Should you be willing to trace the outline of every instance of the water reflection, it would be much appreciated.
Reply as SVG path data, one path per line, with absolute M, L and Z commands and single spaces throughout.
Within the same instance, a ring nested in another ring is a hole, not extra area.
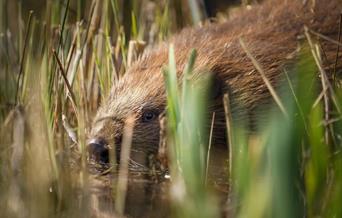
M 128 179 L 128 187 L 126 197 L 125 212 L 125 216 L 130 217 L 170 217 L 171 213 L 170 200 L 169 195 L 170 179 L 166 179 L 163 172 L 154 172 L 152 176 L 147 170 L 138 171 L 136 170 L 131 170 Z M 116 188 L 117 173 L 106 173 L 101 175 L 98 170 L 92 172 L 90 186 L 91 184 L 92 214 L 96 217 L 119 217 L 115 212 L 114 199 Z M 221 199 L 222 208 L 224 207 L 227 201 L 228 192 L 227 173 L 227 154 L 226 149 L 220 148 L 213 148 L 211 152 L 209 171 L 208 184 L 212 189 Z

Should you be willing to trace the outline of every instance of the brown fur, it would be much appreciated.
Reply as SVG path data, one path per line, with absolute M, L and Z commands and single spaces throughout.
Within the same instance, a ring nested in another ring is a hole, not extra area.
M 275 87 L 279 80 L 284 65 L 295 61 L 299 42 L 298 38 L 304 35 L 304 25 L 333 39 L 337 40 L 340 8 L 342 4 L 340 0 L 320 0 L 313 6 L 311 0 L 304 6 L 301 0 L 270 0 L 258 5 L 254 5 L 251 10 L 241 10 L 230 18 L 227 22 L 220 24 L 212 24 L 204 27 L 190 28 L 184 30 L 166 42 L 146 51 L 143 55 L 113 87 L 110 95 L 100 108 L 95 118 L 90 138 L 103 138 L 110 146 L 114 141 L 119 145 L 122 134 L 124 121 L 129 114 L 134 114 L 137 118 L 134 130 L 132 153 L 138 155 L 157 151 L 159 139 L 159 122 L 157 118 L 147 123 L 142 122 L 141 117 L 144 110 L 151 110 L 156 113 L 161 113 L 165 108 L 165 93 L 163 76 L 160 69 L 168 63 L 168 45 L 173 42 L 175 49 L 175 54 L 178 71 L 182 71 L 188 58 L 191 49 L 196 48 L 198 55 L 195 66 L 196 72 L 200 72 L 204 69 L 212 71 L 222 84 L 222 93 L 229 92 L 233 102 L 233 113 L 239 117 L 239 105 L 247 110 L 248 115 L 241 114 L 240 119 L 253 115 L 259 105 L 272 101 L 268 90 L 259 74 L 240 46 L 238 39 L 243 38 L 252 54 L 264 68 L 266 75 Z M 225 144 L 225 124 L 224 113 L 221 96 L 210 106 L 210 111 L 216 111 L 214 136 L 216 144 Z M 332 64 L 334 61 L 337 45 L 323 42 L 323 47 Z

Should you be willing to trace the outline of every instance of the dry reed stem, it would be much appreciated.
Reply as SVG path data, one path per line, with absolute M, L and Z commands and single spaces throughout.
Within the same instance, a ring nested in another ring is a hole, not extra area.
M 21 197 L 21 186 L 20 181 L 22 178 L 21 172 L 23 161 L 24 154 L 25 132 L 25 118 L 21 107 L 16 107 L 13 111 L 13 138 L 13 142 L 11 146 L 12 150 L 11 159 L 10 158 L 11 163 L 12 177 L 10 187 L 9 186 L 8 206 L 11 211 L 18 216 L 19 214 L 23 215 L 21 211 L 25 211 L 25 206 L 23 201 Z
M 321 75 L 321 80 L 322 88 L 324 92 L 322 92 L 323 96 L 324 104 L 324 117 L 325 121 L 329 120 L 329 100 L 327 92 L 328 88 L 327 84 L 327 80 L 325 71 L 322 65 L 322 61 L 319 54 L 319 49 L 317 48 L 317 44 L 314 44 L 309 33 L 307 28 L 305 27 L 304 26 L 305 32 L 305 34 L 309 44 L 311 51 L 312 54 L 314 58 L 315 62 L 319 69 L 319 71 Z M 325 131 L 324 136 L 326 144 L 328 144 L 329 139 L 328 130 L 326 127 Z
M 67 65 L 65 71 L 65 72 L 67 76 L 69 75 L 69 71 L 73 57 L 75 53 L 77 47 L 77 43 L 76 43 L 78 31 L 76 32 L 75 32 L 72 42 L 71 48 L 69 50 L 67 58 Z M 68 78 L 68 81 L 71 81 L 71 84 L 69 85 L 72 85 L 73 78 Z
M 72 90 L 72 88 L 67 78 L 67 76 L 64 69 L 62 64 L 59 58 L 58 57 L 56 50 L 53 50 L 53 53 L 56 59 L 59 66 L 60 70 L 63 80 L 66 85 L 70 98 L 72 105 L 76 115 L 77 118 L 77 108 L 75 102 L 75 96 Z
M 260 74 L 264 82 L 271 94 L 276 103 L 286 118 L 289 118 L 288 113 L 285 108 L 279 97 L 276 92 L 271 83 L 266 76 L 266 75 L 262 67 L 252 55 L 245 44 L 243 40 L 240 37 L 239 41 L 241 46 L 247 55 L 248 57 L 252 62 L 254 66 Z
M 321 79 L 322 87 L 324 92 L 322 92 L 323 94 L 325 107 L 325 112 L 324 116 L 325 121 L 323 122 L 328 123 L 329 119 L 330 121 L 329 112 L 330 108 L 329 107 L 329 100 L 327 92 L 329 90 L 331 94 L 331 98 L 339 114 L 341 114 L 341 109 L 333 89 L 328 79 L 325 71 L 323 67 L 322 62 L 319 57 L 317 46 L 318 45 L 314 45 L 314 44 L 309 33 L 309 29 L 305 26 L 304 28 L 306 37 L 308 41 L 313 57 L 321 75 Z M 325 130 L 325 141 L 328 145 L 329 141 L 329 138 L 328 133 L 329 129 L 327 127 Z M 316 105 L 317 101 L 316 101 L 314 105 Z
M 24 45 L 23 51 L 21 59 L 19 72 L 17 80 L 17 85 L 16 89 L 15 102 L 16 103 L 18 104 L 19 92 L 20 83 L 20 79 L 24 77 L 24 73 L 23 71 L 24 67 L 24 63 L 25 59 L 27 46 L 28 44 L 28 40 L 30 33 L 31 24 L 33 12 L 32 9 L 29 14 L 27 29 L 26 29 Z
M 17 106 L 14 110 L 13 129 L 13 142 L 11 146 L 12 150 L 11 161 L 11 166 L 12 170 L 16 175 L 16 172 L 19 172 L 22 166 L 21 165 L 23 158 L 24 152 L 25 132 L 25 120 L 22 108 L 18 107 Z
M 312 108 L 315 108 L 319 103 L 323 97 L 325 92 L 327 91 L 327 86 L 326 89 L 322 89 L 322 90 L 314 102 L 312 106 Z
M 212 143 L 213 132 L 215 119 L 215 112 L 213 112 L 212 118 L 210 131 L 209 138 L 208 148 L 206 162 L 206 168 L 205 179 L 205 183 L 207 186 L 208 175 L 210 159 L 210 154 Z
M 223 100 L 224 104 L 225 115 L 226 123 L 227 134 L 228 138 L 229 160 L 229 176 L 228 174 L 229 182 L 229 192 L 227 193 L 231 193 L 232 189 L 232 173 L 233 165 L 232 167 L 233 149 L 233 127 L 232 112 L 231 112 L 229 95 L 228 94 L 224 94 Z
M 128 179 L 129 165 L 131 147 L 135 118 L 134 116 L 129 116 L 125 122 L 125 125 L 123 133 L 123 138 L 121 146 L 120 165 L 118 178 L 117 189 L 116 197 L 115 202 L 115 208 L 118 213 L 122 215 L 124 214 L 125 206 L 125 200 L 126 196 Z
M 318 36 L 318 37 L 323 39 L 327 41 L 337 45 L 342 46 L 342 43 L 338 41 L 326 36 L 311 29 L 310 29 L 306 26 L 303 28 L 307 29 L 305 30 L 313 34 L 314 35 Z

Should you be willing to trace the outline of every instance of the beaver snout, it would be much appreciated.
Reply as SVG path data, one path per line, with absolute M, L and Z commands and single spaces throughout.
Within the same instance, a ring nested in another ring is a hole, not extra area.
M 91 160 L 93 160 L 98 163 L 103 164 L 109 164 L 109 160 L 110 148 L 109 144 L 105 139 L 101 138 L 93 138 L 88 141 L 88 149 L 89 155 Z M 122 138 L 120 135 L 119 137 L 115 137 L 114 142 L 115 140 L 115 144 L 116 163 L 120 163 L 121 144 Z
M 94 138 L 88 141 L 88 151 L 91 159 L 101 164 L 108 164 L 109 162 L 109 151 L 108 144 L 104 139 L 98 138 Z

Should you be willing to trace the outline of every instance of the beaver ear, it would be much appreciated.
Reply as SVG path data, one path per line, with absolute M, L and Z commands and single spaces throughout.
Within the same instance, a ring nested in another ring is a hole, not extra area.
M 202 81 L 203 83 L 203 79 L 207 81 L 208 82 L 209 80 L 209 83 L 207 87 L 208 88 L 206 91 L 210 100 L 215 100 L 222 97 L 223 93 L 223 90 L 224 86 L 223 81 L 218 74 L 211 71 L 200 71 L 196 73 L 194 73 L 191 77 L 191 81 L 194 83 L 198 83 Z
M 211 99 L 216 99 L 221 98 L 221 97 L 223 93 L 223 81 L 217 74 L 213 73 L 211 73 L 211 84 L 210 95 Z

